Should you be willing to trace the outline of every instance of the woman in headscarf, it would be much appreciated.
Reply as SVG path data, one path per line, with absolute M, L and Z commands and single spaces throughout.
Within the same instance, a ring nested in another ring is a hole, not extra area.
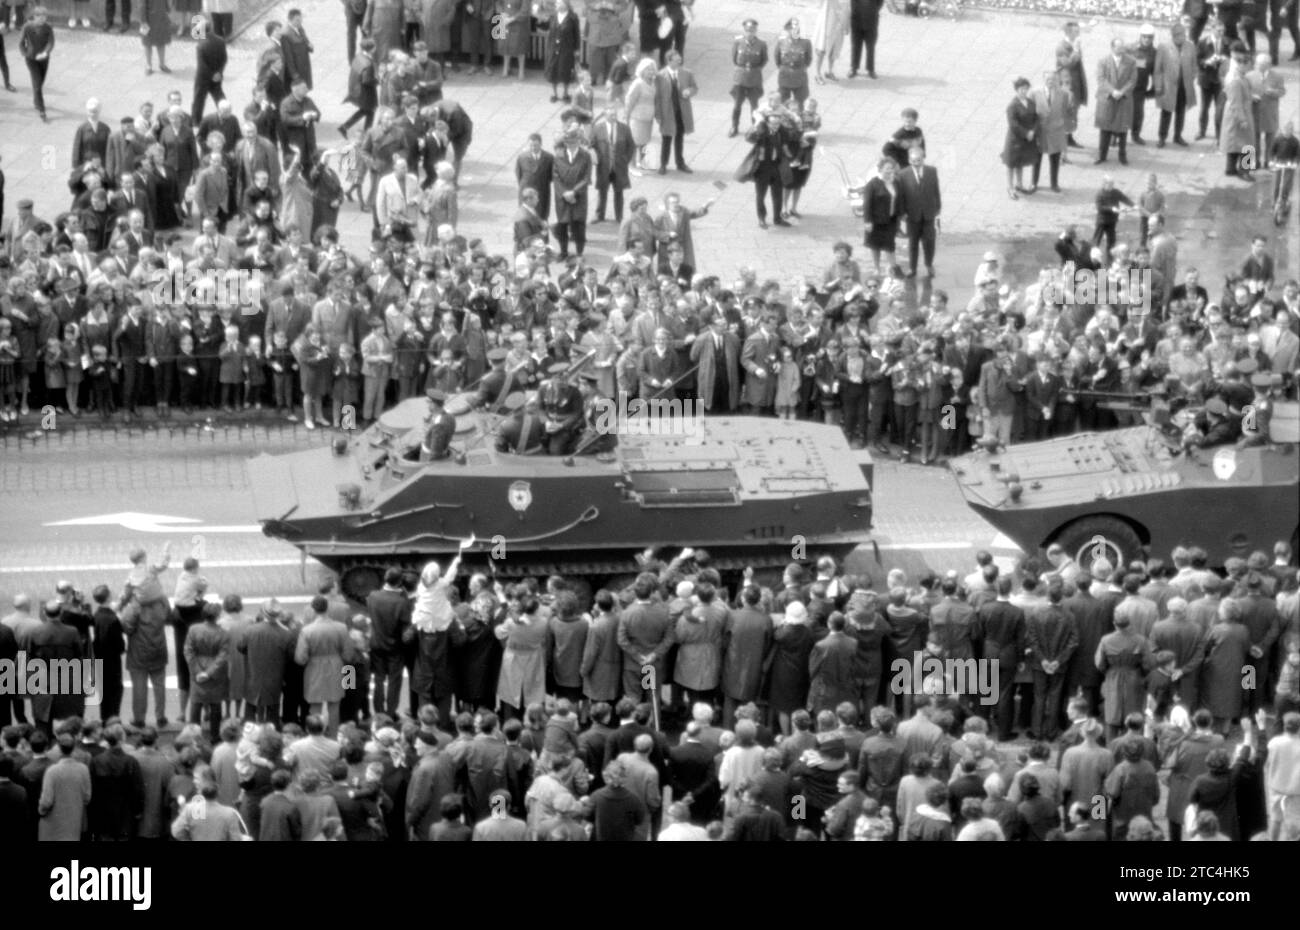
M 791 734 L 791 714 L 806 706 L 810 685 L 809 660 L 816 637 L 808 623 L 808 613 L 804 603 L 792 601 L 786 605 L 783 620 L 775 629 L 768 690 L 769 710 L 784 735 Z
M 385 726 L 375 731 L 373 740 L 366 744 L 367 759 L 381 766 L 380 790 L 392 803 L 384 812 L 387 839 L 391 842 L 402 841 L 407 835 L 405 824 L 405 806 L 411 771 L 408 755 L 408 743 L 396 728 Z

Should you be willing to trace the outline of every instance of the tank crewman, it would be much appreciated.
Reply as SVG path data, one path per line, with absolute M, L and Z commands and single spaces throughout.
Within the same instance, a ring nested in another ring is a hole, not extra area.
M 545 429 L 546 420 L 537 395 L 533 393 L 528 396 L 522 408 L 500 423 L 496 445 L 497 451 L 518 454 L 536 454 L 545 450 L 548 439 Z
M 601 395 L 599 388 L 600 373 L 583 370 L 580 374 L 582 433 L 575 451 L 579 454 L 593 455 L 612 450 L 616 443 L 616 426 L 610 427 L 617 421 L 609 409 L 614 405 L 610 399 Z
M 1248 407 L 1243 411 L 1242 422 L 1242 437 L 1238 445 L 1247 446 L 1265 445 L 1269 440 L 1269 431 L 1274 402 L 1273 391 L 1282 386 L 1282 377 L 1279 373 L 1257 372 L 1250 377 L 1254 395 Z
M 503 347 L 498 347 L 489 351 L 486 357 L 490 365 L 490 370 L 481 378 L 475 402 L 476 407 L 487 407 L 495 412 L 502 409 L 506 397 L 512 392 L 525 390 L 526 386 L 520 376 L 507 374 L 506 365 L 508 350 Z
M 450 453 L 450 444 L 456 430 L 456 418 L 445 410 L 446 395 L 442 392 L 431 388 L 427 393 L 428 412 L 426 433 L 420 451 L 421 461 L 437 461 L 448 457 Z
M 1184 441 L 1184 445 L 1190 447 L 1210 448 L 1234 442 L 1239 438 L 1241 431 L 1241 416 L 1231 416 L 1228 406 L 1221 397 L 1216 396 L 1209 399 L 1201 412 L 1196 415 L 1194 422 L 1195 432 Z
M 582 423 L 583 406 L 581 393 L 577 387 L 564 377 L 569 367 L 563 364 L 554 364 L 549 370 L 549 377 L 542 383 L 538 391 L 540 404 L 546 419 L 545 428 L 548 437 L 547 450 L 549 455 L 566 455 L 574 448 Z
M 1223 378 L 1213 393 L 1222 398 L 1233 415 L 1238 415 L 1252 400 L 1254 393 L 1248 381 L 1257 371 L 1257 363 L 1254 359 L 1246 357 L 1235 361 L 1225 366 Z
M 743 103 L 749 101 L 751 117 L 763 95 L 762 69 L 768 63 L 768 45 L 757 36 L 758 22 L 755 18 L 748 18 L 742 23 L 743 33 L 733 41 L 732 58 L 735 69 L 733 75 L 733 85 L 730 92 L 734 101 L 729 138 L 739 134 L 739 121 Z

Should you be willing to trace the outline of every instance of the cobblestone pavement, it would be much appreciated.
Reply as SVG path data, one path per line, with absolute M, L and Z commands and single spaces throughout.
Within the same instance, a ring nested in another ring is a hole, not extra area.
M 730 278 L 741 263 L 752 263 L 766 276 L 820 273 L 837 238 L 861 242 L 861 226 L 848 213 L 836 162 L 842 162 L 851 177 L 865 176 L 907 105 L 919 109 L 932 163 L 940 169 L 944 199 L 937 282 L 965 302 L 978 256 L 992 243 L 1006 251 L 1011 269 L 1027 276 L 1050 257 L 1051 239 L 1065 222 L 1091 225 L 1091 204 L 1103 171 L 1091 164 L 1093 150 L 1074 151 L 1061 179 L 1066 192 L 1009 201 L 999 156 L 1012 80 L 1022 74 L 1036 81 L 1052 58 L 1061 18 L 971 11 L 959 21 L 925 21 L 883 14 L 876 81 L 860 79 L 813 87 L 824 112 L 822 146 L 800 209 L 804 217 L 798 228 L 761 231 L 754 222 L 752 186 L 730 184 L 708 217 L 694 224 L 699 267 Z M 34 117 L 20 64 L 14 74 L 21 93 L 0 96 L 0 145 L 9 203 L 31 195 L 41 216 L 52 217 L 67 205 L 66 181 L 73 128 L 88 96 L 99 95 L 110 123 L 148 99 L 161 104 L 169 88 L 180 88 L 189 104 L 194 66 L 193 44 L 182 40 L 171 45 L 173 74 L 145 76 L 138 37 L 61 29 L 46 92 L 52 122 L 44 125 Z M 548 104 L 549 89 L 534 71 L 523 85 L 478 75 L 452 75 L 445 94 L 463 103 L 476 124 L 465 167 L 461 195 L 461 231 L 498 249 L 508 246 L 508 219 L 516 193 L 512 161 L 532 130 L 549 139 L 558 129 L 561 105 Z M 1181 238 L 1180 262 L 1218 270 L 1237 264 L 1245 251 L 1239 237 L 1257 229 L 1276 234 L 1258 212 L 1268 206 L 1272 186 L 1263 172 L 1257 184 L 1224 186 L 1221 160 L 1213 146 L 1203 141 L 1189 149 L 1130 148 L 1130 167 L 1108 164 L 1121 187 L 1136 194 L 1150 171 L 1158 173 L 1170 197 L 1171 227 Z M 746 149 L 742 138 L 727 139 L 730 40 L 746 15 L 756 15 L 769 42 L 789 15 L 801 15 L 810 34 L 816 3 L 713 0 L 702 7 L 688 37 L 687 58 L 702 87 L 695 104 L 697 133 L 688 139 L 686 153 L 695 174 L 636 178 L 633 192 L 657 201 L 667 190 L 679 190 L 688 204 L 697 205 L 716 193 L 713 181 L 729 182 Z M 325 146 L 338 142 L 334 127 L 351 111 L 343 102 L 347 74 L 342 13 L 336 0 L 304 0 L 305 24 L 315 47 L 316 99 L 325 116 L 319 137 Z M 239 108 L 249 100 L 253 65 L 264 41 L 258 21 L 245 29 L 231 48 L 227 90 Z M 1085 49 L 1090 75 L 1113 34 L 1136 38 L 1133 24 L 1102 21 L 1085 34 Z M 1274 243 L 1280 275 L 1295 274 L 1300 247 L 1294 222 Z M 340 224 L 348 245 L 362 247 L 369 232 L 369 220 L 347 203 Z M 612 223 L 591 228 L 590 257 L 599 262 L 609 257 L 616 230 Z M 1297 67 L 1283 63 L 1289 91 L 1282 108 L 1297 113 Z M 1096 145 L 1090 109 L 1081 115 L 1081 141 Z M 266 15 L 282 16 L 288 4 L 279 4 Z M 845 76 L 847 50 L 836 70 Z

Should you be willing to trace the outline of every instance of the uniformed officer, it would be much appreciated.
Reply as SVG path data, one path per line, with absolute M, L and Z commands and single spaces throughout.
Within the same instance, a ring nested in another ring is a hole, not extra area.
M 599 373 L 584 371 L 580 374 L 579 386 L 581 393 L 581 417 L 582 433 L 574 454 L 594 455 L 612 450 L 617 443 L 617 416 L 612 399 L 601 395 L 599 389 Z
M 743 21 L 743 33 L 733 41 L 732 58 L 735 67 L 731 92 L 734 102 L 729 138 L 737 136 L 743 101 L 749 100 L 751 118 L 763 94 L 762 68 L 768 63 L 768 45 L 757 35 L 758 21 L 752 17 Z
M 1185 440 L 1184 444 L 1189 447 L 1210 448 L 1235 442 L 1241 434 L 1241 417 L 1231 416 L 1227 405 L 1222 398 L 1217 396 L 1209 398 L 1202 412 L 1196 415 L 1194 422 L 1195 432 Z
M 1269 440 L 1269 429 L 1274 402 L 1273 391 L 1282 384 L 1281 374 L 1265 372 L 1257 372 L 1251 376 L 1251 384 L 1254 390 L 1254 395 L 1249 406 L 1243 411 L 1242 422 L 1242 437 L 1239 444 L 1243 446 L 1256 446 L 1266 444 Z
M 1239 415 L 1241 410 L 1250 403 L 1254 393 L 1247 381 L 1256 374 L 1258 366 L 1254 359 L 1247 357 L 1225 365 L 1223 379 L 1218 385 L 1214 393 L 1224 400 L 1233 415 Z
M 511 377 L 506 370 L 508 350 L 502 347 L 498 347 L 489 351 L 486 356 L 491 368 L 480 380 L 475 403 L 476 407 L 487 407 L 493 411 L 500 411 L 504 404 L 505 398 L 513 391 L 524 390 L 526 386 L 517 376 Z
M 548 438 L 545 428 L 546 421 L 536 393 L 531 393 L 525 400 L 523 407 L 500 423 L 496 445 L 497 451 L 518 454 L 535 454 L 545 450 Z
M 569 368 L 563 364 L 555 364 L 549 370 L 549 377 L 541 385 L 538 393 L 541 406 L 546 419 L 545 428 L 548 437 L 547 450 L 550 455 L 566 455 L 574 448 L 582 422 L 583 406 L 580 390 L 564 377 Z
M 420 451 L 421 462 L 435 461 L 447 458 L 450 453 L 450 443 L 456 431 L 456 418 L 445 410 L 446 395 L 442 392 L 431 388 L 427 393 L 428 411 L 426 432 Z

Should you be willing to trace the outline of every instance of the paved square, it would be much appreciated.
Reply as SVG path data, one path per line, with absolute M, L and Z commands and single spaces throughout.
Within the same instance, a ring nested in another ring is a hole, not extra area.
M 796 228 L 760 230 L 755 223 L 752 186 L 732 183 L 732 174 L 748 150 L 742 138 L 728 139 L 731 40 L 749 14 L 760 19 L 760 34 L 772 47 L 781 24 L 791 15 L 801 16 L 810 35 L 817 5 L 711 0 L 701 6 L 688 36 L 687 66 L 694 69 L 702 91 L 695 101 L 697 132 L 687 140 L 686 153 L 695 174 L 635 177 L 633 191 L 656 203 L 667 190 L 680 191 L 689 206 L 715 195 L 714 181 L 729 183 L 710 215 L 694 224 L 698 267 L 729 281 L 742 263 L 754 264 L 762 276 L 819 275 L 828 262 L 831 243 L 841 238 L 861 243 L 861 224 L 849 214 L 836 161 L 853 177 L 867 177 L 906 105 L 918 108 L 931 162 L 939 168 L 944 200 L 937 283 L 965 303 L 980 254 L 993 243 L 1022 283 L 1051 261 L 1050 242 L 1066 222 L 1090 228 L 1102 170 L 1091 164 L 1097 137 L 1090 108 L 1081 112 L 1079 139 L 1091 148 L 1075 151 L 1062 171 L 1063 193 L 1008 200 L 1001 161 L 1005 109 L 1017 75 L 1037 81 L 1051 61 L 1063 18 L 968 11 L 960 21 L 920 20 L 882 13 L 876 82 L 863 78 L 813 87 L 824 116 L 823 134 Z M 68 205 L 66 182 L 73 131 L 87 97 L 98 94 L 110 124 L 148 99 L 160 105 L 169 89 L 180 87 L 189 106 L 194 68 L 193 43 L 176 40 L 169 49 L 174 74 L 146 76 L 138 36 L 60 29 L 46 92 L 52 122 L 42 125 L 33 111 L 15 39 L 8 42 L 19 94 L 0 96 L 0 145 L 10 214 L 19 197 L 31 196 L 40 215 L 50 219 Z M 1279 281 L 1296 273 L 1300 244 L 1294 222 L 1280 235 L 1266 219 L 1272 182 L 1265 172 L 1252 187 L 1225 180 L 1217 148 L 1204 141 L 1188 149 L 1130 148 L 1130 166 L 1108 165 L 1121 188 L 1136 196 L 1149 172 L 1157 172 L 1170 200 L 1170 227 L 1180 240 L 1180 264 L 1212 269 L 1211 282 L 1246 254 L 1245 235 L 1257 229 L 1274 236 Z M 549 141 L 559 129 L 562 104 L 549 104 L 549 88 L 535 70 L 523 86 L 480 75 L 451 74 L 443 93 L 463 104 L 476 124 L 462 179 L 460 230 L 469 237 L 483 237 L 493 251 L 509 248 L 509 221 L 516 195 L 513 161 L 533 130 Z M 315 99 L 324 114 L 319 137 L 322 146 L 337 142 L 336 125 L 352 111 L 343 101 L 347 78 L 342 11 L 335 0 L 300 2 L 314 47 Z M 288 11 L 282 3 L 243 30 L 231 47 L 226 86 L 238 110 L 248 101 L 265 19 Z M 1113 35 L 1136 41 L 1137 24 L 1103 21 L 1083 35 L 1089 82 Z M 353 204 L 345 204 L 339 225 L 350 248 L 363 248 L 371 225 Z M 617 227 L 612 223 L 590 228 L 589 257 L 599 264 L 611 257 Z M 1284 61 L 1288 92 L 1282 103 L 1283 120 L 1300 112 L 1300 69 Z M 1135 235 L 1135 218 L 1121 223 L 1121 234 Z M 843 79 L 848 55 L 847 46 L 837 69 Z M 775 88 L 775 74 L 769 67 L 765 87 Z M 1159 117 L 1153 103 L 1148 103 L 1148 122 Z

